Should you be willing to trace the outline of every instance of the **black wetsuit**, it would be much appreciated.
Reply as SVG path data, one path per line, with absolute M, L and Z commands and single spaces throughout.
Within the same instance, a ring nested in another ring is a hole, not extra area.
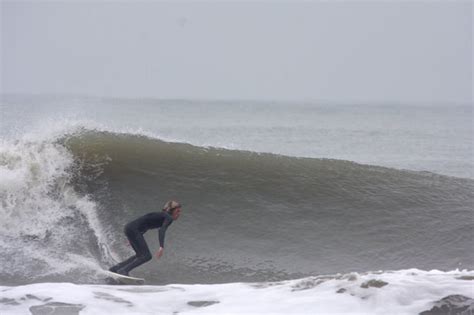
M 125 225 L 124 231 L 131 245 L 136 253 L 135 255 L 109 269 L 111 271 L 126 275 L 133 269 L 152 259 L 152 256 L 145 240 L 143 234 L 150 229 L 159 228 L 159 233 L 158 231 L 160 246 L 164 247 L 165 234 L 167 229 L 172 223 L 173 219 L 168 212 L 163 211 L 161 212 L 155 212 L 149 213 Z

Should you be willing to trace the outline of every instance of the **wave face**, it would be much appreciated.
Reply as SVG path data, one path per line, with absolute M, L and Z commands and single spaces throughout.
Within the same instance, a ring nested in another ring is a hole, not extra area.
M 51 140 L 3 142 L 0 159 L 2 173 L 1 198 L 0 247 L 2 251 L 0 277 L 4 283 L 27 283 L 45 281 L 97 282 L 97 271 L 133 254 L 121 230 L 127 222 L 147 212 L 159 211 L 166 200 L 177 199 L 184 204 L 182 217 L 168 229 L 165 255 L 159 262 L 151 261 L 135 271 L 152 283 L 214 283 L 238 281 L 269 281 L 340 272 L 402 269 L 406 268 L 437 269 L 473 268 L 474 254 L 472 250 L 474 181 L 428 173 L 404 171 L 338 160 L 291 157 L 242 151 L 198 147 L 187 144 L 166 142 L 145 136 L 82 129 Z M 145 235 L 153 252 L 158 246 L 157 231 L 150 231 Z

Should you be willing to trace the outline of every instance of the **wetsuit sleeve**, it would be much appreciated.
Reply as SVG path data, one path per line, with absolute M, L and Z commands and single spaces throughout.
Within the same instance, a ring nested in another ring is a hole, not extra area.
M 159 229 L 158 233 L 159 235 L 159 239 L 160 247 L 163 247 L 164 249 L 165 234 L 167 229 L 171 224 L 173 221 L 170 217 L 166 216 L 164 220 L 162 225 Z

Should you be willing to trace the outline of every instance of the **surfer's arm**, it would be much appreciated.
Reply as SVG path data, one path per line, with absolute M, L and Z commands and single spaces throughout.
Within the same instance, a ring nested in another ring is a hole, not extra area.
M 159 229 L 158 233 L 160 246 L 160 251 L 163 247 L 164 248 L 165 235 L 166 231 L 169 226 L 173 222 L 172 219 L 167 217 L 168 218 L 165 218 L 162 225 Z
M 168 227 L 172 222 L 172 221 L 173 220 L 166 218 L 163 223 L 158 232 L 160 245 L 160 249 L 157 251 L 156 255 L 157 259 L 161 259 L 160 258 L 163 254 L 164 248 L 165 234 Z

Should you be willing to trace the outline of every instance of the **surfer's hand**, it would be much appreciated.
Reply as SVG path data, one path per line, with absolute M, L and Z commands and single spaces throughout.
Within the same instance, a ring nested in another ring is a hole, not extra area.
M 156 253 L 156 254 L 157 259 L 161 259 L 160 258 L 163 254 L 164 249 L 165 248 L 161 247 L 160 248 Z

